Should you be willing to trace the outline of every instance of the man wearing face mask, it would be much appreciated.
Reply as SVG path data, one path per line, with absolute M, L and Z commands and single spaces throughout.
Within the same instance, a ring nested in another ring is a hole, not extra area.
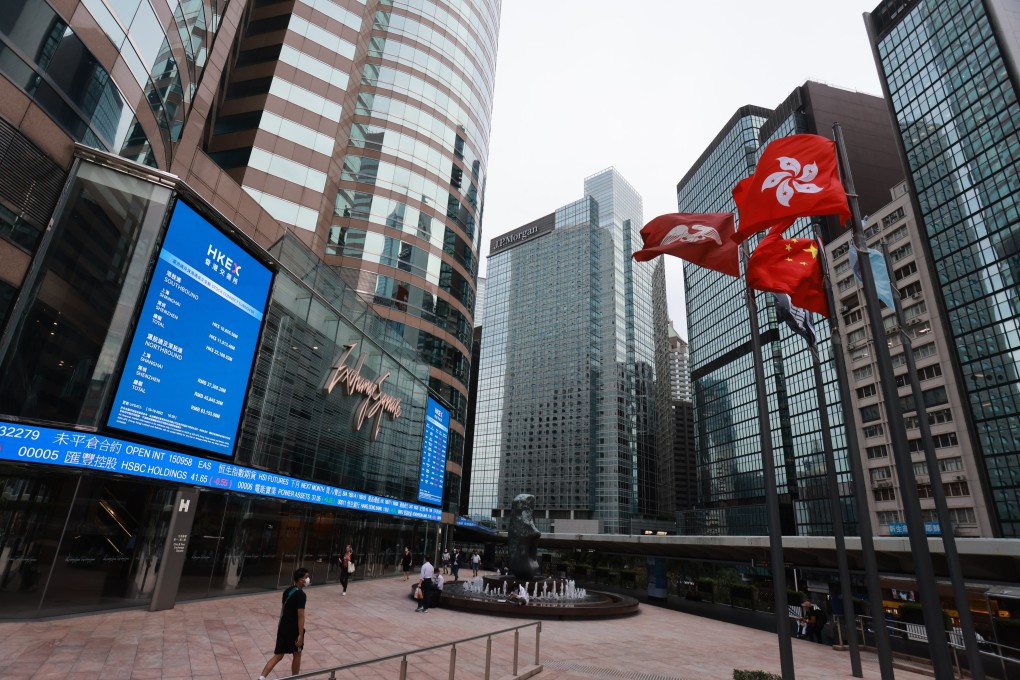
M 294 571 L 294 585 L 283 592 L 281 611 L 274 654 L 268 661 L 259 676 L 259 680 L 265 680 L 267 676 L 286 654 L 292 654 L 291 675 L 299 674 L 301 658 L 304 643 L 306 595 L 302 590 L 311 583 L 308 569 L 300 568 Z

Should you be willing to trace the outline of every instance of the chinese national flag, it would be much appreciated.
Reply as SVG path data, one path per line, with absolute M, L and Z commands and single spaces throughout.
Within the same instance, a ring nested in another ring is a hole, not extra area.
M 789 294 L 793 305 L 829 317 L 829 311 L 825 293 L 818 243 L 813 239 L 783 237 L 781 231 L 773 230 L 758 244 L 748 261 L 746 274 L 747 286 L 756 290 Z
M 644 248 L 633 253 L 632 257 L 638 261 L 646 261 L 663 254 L 671 255 L 730 276 L 739 277 L 738 246 L 733 240 L 734 230 L 734 215 L 730 213 L 710 213 L 706 214 L 675 213 L 657 216 L 640 229 Z
M 740 229 L 735 238 L 738 243 L 755 233 L 765 230 L 782 220 L 808 216 L 837 215 L 843 220 L 851 216 L 845 192 L 839 178 L 835 145 L 833 141 L 817 135 L 799 134 L 775 140 L 766 146 L 752 176 L 741 181 L 732 191 L 740 216 Z

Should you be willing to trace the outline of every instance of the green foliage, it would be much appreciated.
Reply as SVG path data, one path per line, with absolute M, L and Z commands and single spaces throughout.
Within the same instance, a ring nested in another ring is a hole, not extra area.
M 777 674 L 772 673 L 761 670 L 742 670 L 734 669 L 733 674 L 733 680 L 782 680 L 782 676 Z

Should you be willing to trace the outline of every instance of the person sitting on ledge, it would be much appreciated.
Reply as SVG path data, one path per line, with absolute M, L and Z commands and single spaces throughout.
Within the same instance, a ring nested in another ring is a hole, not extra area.
M 507 601 L 520 605 L 526 605 L 529 603 L 530 599 L 529 593 L 523 584 L 519 584 L 516 592 L 510 594 Z

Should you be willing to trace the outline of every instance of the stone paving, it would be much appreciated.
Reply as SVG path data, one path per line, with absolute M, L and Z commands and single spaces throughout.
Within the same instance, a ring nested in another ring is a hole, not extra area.
M 0 622 L 0 679 L 46 680 L 213 679 L 239 680 L 256 678 L 272 650 L 281 596 L 280 591 L 178 604 L 172 611 L 122 611 L 29 622 Z M 644 604 L 637 615 L 615 620 L 541 621 L 540 660 L 545 669 L 537 678 L 560 680 L 616 678 L 635 680 L 729 680 L 735 668 L 780 672 L 777 639 L 774 634 Z M 531 623 L 531 619 L 501 617 L 435 608 L 425 614 L 415 613 L 407 583 L 400 577 L 352 582 L 345 598 L 335 584 L 308 588 L 307 635 L 302 671 L 380 657 Z M 812 642 L 793 640 L 795 675 L 800 680 L 852 678 L 848 654 Z M 448 678 L 450 650 L 446 648 L 408 657 L 408 679 Z M 457 678 L 484 678 L 485 639 L 456 645 Z M 500 678 L 512 672 L 513 632 L 492 638 L 493 678 Z M 399 678 L 399 659 L 338 674 L 337 678 Z M 535 660 L 535 630 L 533 626 L 520 631 L 519 662 L 522 668 Z M 864 679 L 879 679 L 876 657 L 863 653 Z M 271 678 L 285 677 L 291 668 L 289 656 L 277 666 Z M 925 677 L 897 669 L 898 680 L 915 680 Z

